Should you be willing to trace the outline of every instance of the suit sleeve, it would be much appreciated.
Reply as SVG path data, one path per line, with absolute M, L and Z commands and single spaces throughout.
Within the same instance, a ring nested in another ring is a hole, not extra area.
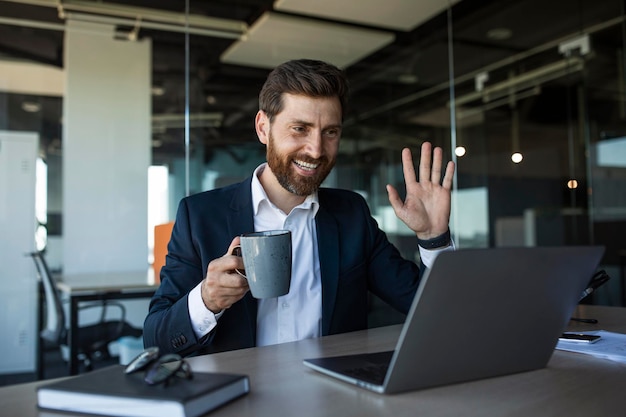
M 425 268 L 424 264 L 420 261 L 419 265 L 412 261 L 403 258 L 398 250 L 388 239 L 387 235 L 380 229 L 370 213 L 367 204 L 363 201 L 364 214 L 368 239 L 371 243 L 368 253 L 368 281 L 370 290 L 376 295 L 402 313 L 406 314 L 410 308 L 421 277 Z
M 201 340 L 197 338 L 192 327 L 188 311 L 188 294 L 203 278 L 203 268 L 201 256 L 194 246 L 190 222 L 189 208 L 184 198 L 179 205 L 176 220 L 168 247 L 168 252 L 165 265 L 161 271 L 161 283 L 151 301 L 148 314 L 144 323 L 144 346 L 158 346 L 163 353 L 170 352 L 186 355 L 196 350 L 209 341 L 210 336 Z
M 420 265 L 403 258 L 395 246 L 390 242 L 373 217 L 365 200 L 358 194 L 346 190 L 324 189 L 320 191 L 320 208 L 316 217 L 324 300 L 323 321 L 324 334 L 332 334 L 363 329 L 367 327 L 367 317 L 369 310 L 369 293 L 371 292 L 399 311 L 406 314 L 411 306 L 421 275 Z

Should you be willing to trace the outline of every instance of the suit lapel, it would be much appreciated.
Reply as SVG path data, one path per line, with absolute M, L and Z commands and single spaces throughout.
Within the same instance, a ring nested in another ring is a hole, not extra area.
M 339 254 L 338 227 L 335 218 L 324 207 L 324 205 L 320 199 L 320 207 L 316 216 L 316 224 L 319 256 L 322 287 L 322 335 L 329 335 L 330 326 L 336 300 L 339 270 Z
M 234 191 L 232 198 L 229 204 L 228 229 L 233 237 L 237 235 L 254 231 L 254 224 L 251 191 L 251 177 L 239 184 Z
M 254 231 L 254 223 L 251 193 L 251 176 L 236 188 L 229 206 L 230 210 L 228 218 L 228 228 L 231 238 L 235 236 Z M 248 292 L 241 301 L 244 305 L 248 319 L 249 332 L 252 336 L 252 344 L 256 346 L 257 300 L 252 297 Z
M 338 226 L 335 218 L 325 207 L 323 200 L 323 192 L 320 192 L 320 207 L 316 216 L 316 226 L 322 286 L 322 335 L 329 334 L 332 317 L 336 300 L 339 271 L 339 255 Z M 251 178 L 249 178 L 240 184 L 235 191 L 230 206 L 230 213 L 228 219 L 228 227 L 231 237 L 255 230 L 251 195 Z M 253 335 L 253 343 L 256 339 L 257 301 L 248 293 L 242 300 L 246 308 L 249 321 L 250 330 Z

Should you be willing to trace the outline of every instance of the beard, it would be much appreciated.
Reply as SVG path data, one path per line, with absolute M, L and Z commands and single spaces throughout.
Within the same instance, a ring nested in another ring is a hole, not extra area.
M 274 139 L 270 132 L 267 150 L 267 163 L 281 186 L 286 190 L 298 196 L 307 196 L 318 190 L 321 184 L 326 178 L 335 164 L 335 159 L 331 160 L 327 157 L 323 156 L 317 159 L 312 158 L 307 155 L 295 153 L 281 156 L 276 150 L 274 144 Z M 303 176 L 296 173 L 292 165 L 296 159 L 305 162 L 315 164 L 319 164 L 316 170 L 316 174 L 312 176 Z

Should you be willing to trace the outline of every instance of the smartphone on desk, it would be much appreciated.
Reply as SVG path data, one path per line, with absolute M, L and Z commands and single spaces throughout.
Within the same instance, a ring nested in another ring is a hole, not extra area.
M 571 342 L 586 343 L 594 343 L 601 339 L 601 336 L 597 335 L 577 333 L 573 333 L 567 332 L 569 333 L 564 333 L 559 337 L 559 341 Z

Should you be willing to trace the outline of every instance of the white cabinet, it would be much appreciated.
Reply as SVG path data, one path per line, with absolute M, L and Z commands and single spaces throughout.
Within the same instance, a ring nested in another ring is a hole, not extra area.
M 34 372 L 37 340 L 37 280 L 33 262 L 26 254 L 35 250 L 35 231 L 36 227 L 35 204 L 36 162 L 38 147 L 38 135 L 34 133 L 0 131 L 0 334 L 2 338 L 0 345 L 0 374 Z

